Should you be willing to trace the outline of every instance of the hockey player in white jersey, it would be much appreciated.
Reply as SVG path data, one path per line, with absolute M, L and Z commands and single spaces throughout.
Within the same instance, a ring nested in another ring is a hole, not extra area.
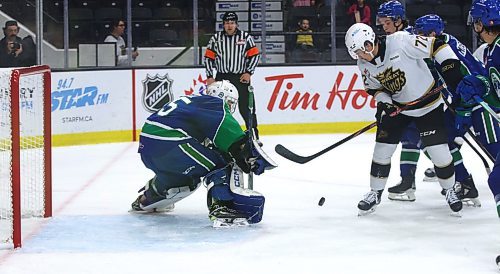
M 386 37 L 377 37 L 371 27 L 360 22 L 350 27 L 345 36 L 345 42 L 350 55 L 357 60 L 357 64 L 362 74 L 365 87 L 368 93 L 374 96 L 377 102 L 377 110 L 376 117 L 378 125 L 370 175 L 370 190 L 358 204 L 361 215 L 374 211 L 376 206 L 380 203 L 382 193 L 385 188 L 391 165 L 391 158 L 401 138 L 403 129 L 411 122 L 415 122 L 422 140 L 433 163 L 441 187 L 446 190 L 446 201 L 453 212 L 459 212 L 462 208 L 462 203 L 458 198 L 453 188 L 455 181 L 453 160 L 447 144 L 448 139 L 444 121 L 444 104 L 439 88 L 424 59 L 431 58 L 437 61 L 442 67 L 442 74 L 448 86 L 454 89 L 463 78 L 460 68 L 461 63 L 450 47 L 442 41 L 429 37 L 416 36 L 405 32 L 397 32 Z M 390 115 L 397 112 L 402 107 L 407 108 L 397 115 Z
M 416 192 L 415 175 L 418 161 L 420 157 L 420 151 L 422 147 L 418 130 L 414 123 L 410 123 L 403 131 L 401 138 L 400 171 L 401 181 L 397 184 L 388 188 L 388 198 L 392 200 L 407 201 L 411 202 L 416 200 L 415 190 Z M 382 3 L 377 10 L 377 23 L 382 27 L 384 34 L 389 35 L 399 31 L 404 31 L 409 33 L 413 33 L 413 28 L 406 17 L 405 7 L 398 1 L 393 0 Z M 434 170 L 429 168 L 425 172 L 424 181 L 437 181 Z

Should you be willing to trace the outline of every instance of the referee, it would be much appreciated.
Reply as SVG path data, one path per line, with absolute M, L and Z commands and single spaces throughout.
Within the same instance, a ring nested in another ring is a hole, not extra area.
M 255 113 L 253 116 L 253 125 L 249 125 L 250 116 L 248 95 L 249 96 L 248 88 L 250 85 L 251 76 L 254 72 L 257 65 L 260 59 L 259 51 L 252 36 L 247 32 L 238 29 L 238 18 L 236 13 L 232 12 L 226 12 L 223 16 L 223 31 L 217 32 L 210 38 L 204 57 L 204 65 L 206 70 L 207 82 L 207 86 L 216 81 L 228 80 L 237 88 L 239 95 L 238 105 L 240 113 L 244 119 L 247 130 L 251 127 L 254 129 L 255 137 L 259 138 L 257 127 L 257 121 Z M 214 80 L 214 70 L 217 72 Z M 254 105 L 254 114 L 255 112 L 255 103 Z

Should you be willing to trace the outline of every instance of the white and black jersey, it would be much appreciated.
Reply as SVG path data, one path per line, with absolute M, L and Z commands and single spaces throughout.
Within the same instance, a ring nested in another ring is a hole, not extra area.
M 209 41 L 205 54 L 204 63 L 207 78 L 213 78 L 213 73 L 214 69 L 219 73 L 226 73 L 239 74 L 248 73 L 253 74 L 260 58 L 259 51 L 252 36 L 247 32 L 237 29 L 234 35 L 227 35 L 225 31 L 221 31 L 214 34 Z
M 381 41 L 378 54 L 375 59 L 370 62 L 360 59 L 358 61 L 358 65 L 363 77 L 365 89 L 378 91 L 374 95 L 376 100 L 394 103 L 401 106 L 409 103 L 418 99 L 435 88 L 436 82 L 427 65 L 425 58 L 433 58 L 440 64 L 447 60 L 459 60 L 449 46 L 443 43 L 436 43 L 436 38 L 413 35 L 406 32 L 396 32 L 396 33 L 386 36 L 385 41 Z M 443 102 L 439 93 L 434 99 L 416 109 L 403 111 L 403 114 L 416 117 L 424 115 L 436 108 Z

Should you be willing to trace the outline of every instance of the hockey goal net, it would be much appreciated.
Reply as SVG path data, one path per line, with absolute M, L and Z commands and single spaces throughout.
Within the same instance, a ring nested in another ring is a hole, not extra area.
M 0 69 L 0 246 L 21 247 L 21 224 L 28 225 L 25 221 L 33 217 L 50 217 L 52 213 L 51 202 L 51 124 L 50 120 L 51 106 L 51 91 L 50 68 L 46 66 L 37 66 L 26 68 L 20 68 Z

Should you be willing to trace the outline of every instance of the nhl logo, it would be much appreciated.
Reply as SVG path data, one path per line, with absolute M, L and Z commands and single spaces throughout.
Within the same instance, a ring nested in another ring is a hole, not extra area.
M 162 108 L 166 104 L 173 101 L 172 84 L 173 80 L 168 77 L 168 74 L 162 77 L 157 74 L 156 76 L 152 77 L 148 74 L 146 79 L 142 81 L 143 85 L 143 95 L 142 97 L 143 105 L 147 111 L 151 112 L 155 112 Z

